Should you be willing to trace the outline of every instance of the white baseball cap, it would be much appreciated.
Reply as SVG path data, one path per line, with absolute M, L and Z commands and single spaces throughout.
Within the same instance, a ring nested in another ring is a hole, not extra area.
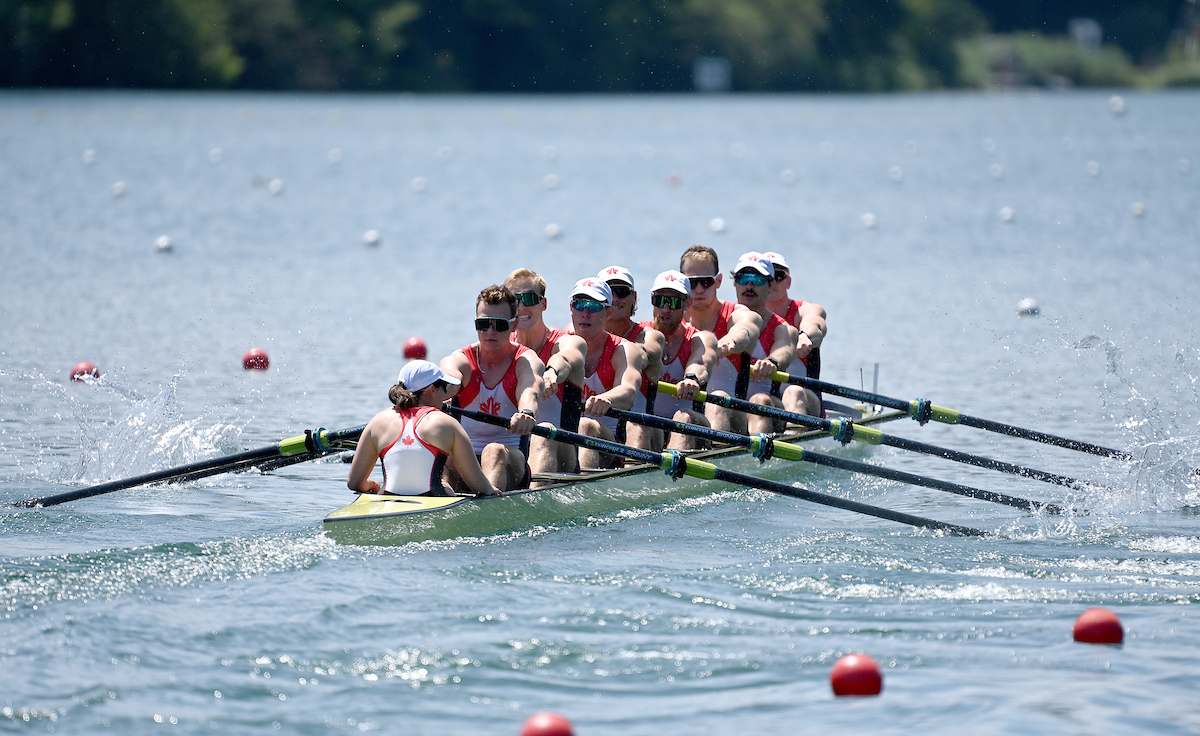
M 576 282 L 570 293 L 570 297 L 583 296 L 601 301 L 607 306 L 611 306 L 613 297 L 611 289 L 605 281 L 595 277 L 589 277 Z
M 740 257 L 732 272 L 736 274 L 746 269 L 752 269 L 770 278 L 774 278 L 775 272 L 771 261 L 767 260 L 763 254 L 756 252 L 749 252 L 740 256 Z
M 431 385 L 439 380 L 451 385 L 460 385 L 461 381 L 444 373 L 437 364 L 424 360 L 413 360 L 403 366 L 396 381 L 410 391 L 419 391 Z
M 676 270 L 671 270 L 660 273 L 655 279 L 652 288 L 652 292 L 663 290 L 674 290 L 680 293 L 686 297 L 690 295 L 690 283 L 687 277 L 682 273 Z
M 606 268 L 598 273 L 597 277 L 605 282 L 617 281 L 621 281 L 628 284 L 631 289 L 635 288 L 632 273 L 624 267 L 614 265 Z
M 782 268 L 790 272 L 790 268 L 785 259 L 781 254 L 774 252 L 762 252 L 762 257 L 772 263 L 775 268 Z

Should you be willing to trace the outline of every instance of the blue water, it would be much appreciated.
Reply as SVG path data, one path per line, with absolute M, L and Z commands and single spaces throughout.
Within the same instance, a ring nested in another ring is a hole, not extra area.
M 1079 492 L 879 447 L 870 462 L 1091 512 L 1052 518 L 897 484 L 773 461 L 761 471 L 822 492 L 999 533 L 990 539 L 959 539 L 727 485 L 700 496 L 451 540 L 390 547 L 342 546 L 323 536 L 321 519 L 351 500 L 340 461 L 120 492 L 46 509 L 0 509 L 0 725 L 10 732 L 254 732 L 517 733 L 525 716 L 548 707 L 570 717 L 580 735 L 868 730 L 883 733 L 1190 733 L 1199 729 L 1200 516 L 1197 306 L 1200 158 L 1197 92 L 1122 93 L 1129 111 L 1113 116 L 1108 92 L 851 96 L 566 98 L 0 93 L 0 502 L 29 498 L 273 443 L 309 428 L 358 426 L 384 406 L 407 336 L 422 335 L 435 358 L 471 341 L 474 294 L 523 265 L 550 280 L 548 322 L 565 324 L 567 285 L 614 262 L 630 267 L 643 287 L 693 242 L 711 244 L 729 264 L 744 250 L 780 250 L 794 267 L 793 295 L 825 304 L 830 315 L 823 378 L 868 389 L 878 362 L 881 392 L 1130 450 L 1136 463 L 1105 460 L 959 427 L 888 424 L 894 433 L 1106 484 Z M 851 650 L 869 652 L 885 670 L 882 697 L 836 700 L 827 682 L 833 661 Z M 1113 609 L 1127 628 L 1121 648 L 1071 642 L 1073 619 L 1093 605 Z M 254 344 L 271 354 L 269 372 L 243 372 L 239 356 Z M 99 382 L 71 384 L 67 370 L 82 359 L 101 367 Z M 1041 302 L 1041 317 L 1019 319 L 1015 305 L 1026 296 Z M 671 481 L 649 474 L 631 482 L 651 487 Z

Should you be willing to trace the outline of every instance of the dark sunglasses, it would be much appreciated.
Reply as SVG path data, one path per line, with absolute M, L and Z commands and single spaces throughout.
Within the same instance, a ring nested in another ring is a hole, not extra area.
M 650 301 L 653 307 L 669 309 L 682 309 L 685 305 L 686 297 L 677 295 L 666 295 L 652 294 Z
M 535 306 L 541 302 L 544 297 L 533 290 L 514 294 L 514 295 L 519 303 L 529 307 Z
M 494 329 L 497 333 L 508 332 L 511 330 L 514 319 L 496 318 L 484 318 L 475 318 L 475 329 L 479 332 L 486 332 L 490 329 Z
M 615 298 L 627 298 L 632 292 L 632 288 L 627 285 L 608 282 L 608 284 Z
M 747 270 L 735 274 L 734 279 L 737 284 L 742 285 L 765 286 L 770 282 L 770 277 L 756 272 Z
M 692 289 L 706 289 L 711 287 L 715 283 L 716 278 L 712 276 L 705 276 L 701 277 L 688 277 Z
M 777 268 L 776 267 L 775 272 L 774 280 L 777 282 L 781 282 L 787 278 L 789 274 L 788 271 Z
M 570 305 L 572 310 L 579 311 L 586 311 L 590 313 L 597 313 L 605 309 L 606 305 L 602 302 L 594 299 L 584 298 L 576 298 L 571 301 Z

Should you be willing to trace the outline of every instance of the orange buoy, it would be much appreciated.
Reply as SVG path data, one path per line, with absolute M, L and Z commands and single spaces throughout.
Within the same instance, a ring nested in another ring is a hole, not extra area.
M 835 696 L 878 696 L 882 689 L 882 677 L 877 662 L 867 654 L 853 653 L 844 656 L 837 661 L 831 670 L 830 679 Z
M 269 367 L 269 357 L 265 351 L 258 347 L 252 347 L 243 354 L 242 361 L 244 370 L 267 370 Z
M 420 337 L 412 336 L 405 341 L 403 348 L 403 354 L 406 359 L 425 359 L 427 355 L 427 347 L 424 341 Z
M 71 368 L 70 375 L 72 381 L 77 382 L 84 382 L 87 378 L 98 379 L 100 376 L 100 372 L 93 363 L 86 361 L 80 361 Z
M 519 736 L 573 736 L 572 724 L 564 717 L 556 713 L 547 711 L 533 714 L 524 723 Z
M 1123 627 L 1117 615 L 1108 609 L 1097 607 L 1086 611 L 1077 618 L 1073 631 L 1074 640 L 1078 642 L 1100 644 L 1121 644 L 1123 640 Z

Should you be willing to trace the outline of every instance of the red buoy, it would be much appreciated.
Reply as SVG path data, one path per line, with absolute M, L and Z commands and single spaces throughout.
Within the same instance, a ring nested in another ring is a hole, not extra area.
M 830 679 L 835 696 L 872 696 L 879 695 L 882 689 L 882 677 L 876 660 L 865 654 L 856 653 L 842 656 L 831 669 Z
M 82 361 L 75 364 L 70 371 L 71 381 L 80 382 L 84 381 L 88 378 L 97 379 L 100 377 L 100 372 L 92 362 Z
M 243 354 L 242 361 L 244 370 L 267 370 L 269 367 L 269 357 L 265 351 L 258 347 L 252 347 Z
M 1073 635 L 1075 641 L 1079 642 L 1099 644 L 1121 644 L 1123 640 L 1123 627 L 1117 615 L 1108 609 L 1097 607 L 1086 611 L 1078 617 L 1074 625 Z
M 553 712 L 542 712 L 532 715 L 524 722 L 520 736 L 573 736 L 573 730 L 571 724 L 565 717 Z
M 426 359 L 427 353 L 427 347 L 424 341 L 420 337 L 414 336 L 406 340 L 403 347 L 403 354 L 406 359 Z

